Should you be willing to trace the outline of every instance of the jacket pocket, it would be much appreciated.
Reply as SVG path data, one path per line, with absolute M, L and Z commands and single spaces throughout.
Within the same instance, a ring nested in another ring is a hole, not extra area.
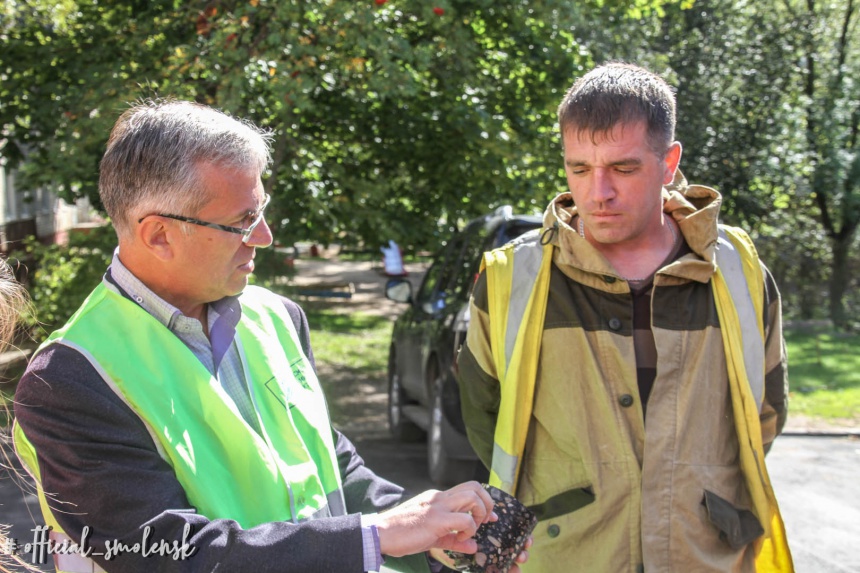
M 764 533 L 764 529 L 756 516 L 749 510 L 737 508 L 730 502 L 710 491 L 705 490 L 704 497 L 702 503 L 706 508 L 710 522 L 720 531 L 720 538 L 727 543 L 733 550 L 739 550 L 755 540 Z
M 595 495 L 591 487 L 576 488 L 568 490 L 548 498 L 545 502 L 527 507 L 537 516 L 539 522 L 564 515 L 578 510 L 592 503 L 595 499 Z

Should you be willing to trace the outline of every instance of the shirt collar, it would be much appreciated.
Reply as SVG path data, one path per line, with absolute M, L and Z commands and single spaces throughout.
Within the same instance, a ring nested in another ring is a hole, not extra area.
M 177 329 L 177 324 L 189 319 L 176 307 L 161 298 L 132 273 L 122 262 L 119 256 L 119 247 L 116 247 L 109 270 L 110 275 L 114 282 L 133 300 L 168 329 L 173 330 Z M 227 318 L 226 323 L 235 327 L 241 316 L 241 305 L 239 301 L 239 295 L 226 297 L 208 304 L 207 320 L 211 324 L 221 317 Z

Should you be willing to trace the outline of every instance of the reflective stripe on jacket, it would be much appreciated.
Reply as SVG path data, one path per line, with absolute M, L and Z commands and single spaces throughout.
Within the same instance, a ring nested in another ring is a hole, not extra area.
M 245 422 L 216 379 L 177 337 L 131 300 L 100 284 L 62 330 L 53 334 L 45 344 L 66 344 L 84 355 L 112 388 L 145 423 L 161 456 L 172 466 L 191 504 L 209 519 L 233 519 L 245 528 L 276 521 L 297 521 L 346 513 L 345 504 L 326 403 L 310 362 L 303 354 L 297 333 L 280 299 L 266 290 L 248 286 L 241 298 L 242 316 L 236 330 L 250 392 L 262 431 L 259 435 Z M 15 445 L 20 458 L 39 482 L 37 456 L 20 427 L 15 427 Z M 40 488 L 40 499 L 46 523 L 61 532 Z M 139 344 L 115 343 L 120 336 L 132 336 Z

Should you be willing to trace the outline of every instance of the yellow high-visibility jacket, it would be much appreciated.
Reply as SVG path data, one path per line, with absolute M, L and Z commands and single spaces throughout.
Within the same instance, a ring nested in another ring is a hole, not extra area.
M 763 274 L 752 244 L 744 232 L 724 227 L 715 271 L 716 209 L 697 211 L 682 194 L 667 193 L 667 211 L 673 211 L 692 249 L 701 253 L 662 268 L 655 280 L 653 329 L 658 351 L 658 375 L 649 405 L 647 435 L 641 408 L 630 408 L 637 393 L 631 331 L 625 328 L 622 301 L 629 288 L 610 268 L 599 268 L 598 254 L 584 241 L 575 245 L 572 258 L 558 243 L 580 239 L 566 222 L 551 206 L 547 218 L 560 234 L 543 246 L 537 233 L 486 255 L 486 305 L 473 305 L 472 324 L 460 365 L 467 428 L 473 438 L 482 431 L 474 407 L 482 401 L 480 386 L 495 378 L 500 386 L 493 440 L 491 483 L 515 493 L 542 516 L 526 571 L 552 571 L 553 563 L 577 561 L 571 570 L 584 571 L 753 570 L 792 571 L 792 565 L 779 512 L 766 471 L 761 420 L 766 368 L 774 377 L 774 363 L 781 364 L 784 356 L 765 343 Z M 582 292 L 569 294 L 577 308 L 547 309 L 548 293 L 566 289 L 571 278 Z M 718 205 L 717 193 L 704 187 L 683 188 L 698 200 L 709 197 Z M 487 461 L 486 434 L 475 446 Z M 657 309 L 658 301 L 676 311 L 672 318 Z M 769 404 L 762 414 L 770 427 L 774 412 Z M 683 318 L 684 307 L 699 317 Z M 700 311 L 716 307 L 715 317 Z M 495 404 L 479 406 L 490 411 Z

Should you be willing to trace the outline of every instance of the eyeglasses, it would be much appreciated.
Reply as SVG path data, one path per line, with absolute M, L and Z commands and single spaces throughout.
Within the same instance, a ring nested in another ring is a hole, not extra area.
M 242 243 L 247 244 L 254 230 L 263 220 L 264 216 L 264 212 L 269 203 L 271 198 L 269 194 L 265 194 L 265 198 L 263 203 L 256 213 L 250 215 L 246 218 L 251 221 L 248 226 L 236 227 L 224 225 L 208 222 L 193 218 L 170 214 L 164 214 L 158 213 L 147 215 L 138 220 L 140 224 L 147 216 L 158 216 L 172 219 L 192 224 L 216 229 L 236 234 L 243 234 Z

